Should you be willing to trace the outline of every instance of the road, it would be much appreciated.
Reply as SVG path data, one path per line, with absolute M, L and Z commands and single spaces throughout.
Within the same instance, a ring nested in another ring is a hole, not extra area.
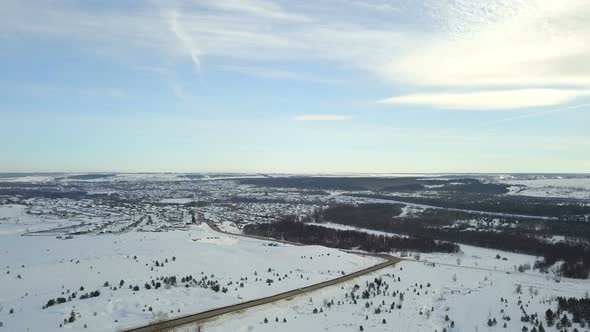
M 147 332 L 164 331 L 190 324 L 194 324 L 215 318 L 223 315 L 240 311 L 250 308 L 290 298 L 310 292 L 342 283 L 380 270 L 394 265 L 401 260 L 399 258 L 383 254 L 366 254 L 384 259 L 385 262 L 333 279 L 308 286 L 277 294 L 270 296 L 223 307 L 189 315 L 179 317 L 156 323 L 152 323 L 142 326 L 127 329 L 125 332 Z M 230 233 L 222 231 L 215 225 L 209 224 L 212 229 L 221 233 L 226 234 L 273 241 L 276 240 L 246 235 Z M 279 242 L 297 245 L 301 244 L 284 241 L 276 241 Z

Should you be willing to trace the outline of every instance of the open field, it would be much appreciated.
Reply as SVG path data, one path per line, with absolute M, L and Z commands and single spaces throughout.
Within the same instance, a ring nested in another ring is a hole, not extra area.
M 307 177 L 224 174 L 79 174 L 11 174 L 0 178 L 0 331 L 114 331 L 142 326 L 155 320 L 193 317 L 205 331 L 319 331 L 374 331 L 491 331 L 507 325 L 506 330 L 538 329 L 537 318 L 546 331 L 558 331 L 556 325 L 549 327 L 544 316 L 547 309 L 558 311 L 557 296 L 584 298 L 590 287 L 584 253 L 590 246 L 590 203 L 582 197 L 589 192 L 580 177 L 469 175 L 414 175 L 402 177 L 354 176 Z M 405 259 L 394 267 L 384 267 L 380 254 L 390 254 Z M 575 190 L 575 195 L 526 195 L 539 190 Z M 575 323 L 572 312 L 560 311 L 574 327 L 583 332 L 588 323 L 583 319 Z M 364 275 L 353 274 L 371 267 L 384 269 Z M 264 231 L 277 240 L 249 236 Z M 288 241 L 318 244 L 332 247 L 298 245 Z M 196 326 L 188 325 L 176 329 L 189 331 Z M 335 285 L 322 284 L 336 278 Z

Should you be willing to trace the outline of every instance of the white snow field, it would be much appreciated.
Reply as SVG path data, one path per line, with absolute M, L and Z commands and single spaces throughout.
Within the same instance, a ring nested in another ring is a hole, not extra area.
M 510 190 L 509 194 L 516 195 L 543 197 L 573 198 L 578 199 L 590 199 L 590 177 L 580 177 L 578 178 L 547 178 L 529 179 L 501 180 L 500 182 L 510 185 L 509 190 Z
M 205 225 L 193 226 L 188 229 L 153 232 L 131 231 L 117 234 L 83 235 L 60 239 L 53 235 L 20 236 L 28 231 L 68 226 L 71 222 L 26 213 L 27 207 L 20 205 L 0 205 L 0 331 L 114 331 L 151 322 L 156 312 L 164 312 L 170 317 L 189 314 L 275 294 L 326 280 L 376 264 L 378 259 L 316 246 L 296 246 L 217 233 Z M 590 280 L 561 279 L 557 283 L 550 275 L 530 270 L 515 272 L 518 266 L 533 265 L 537 257 L 462 245 L 459 254 L 421 254 L 403 253 L 407 259 L 393 267 L 342 284 L 274 303 L 219 317 L 202 325 L 204 331 L 360 331 L 361 324 L 364 331 L 520 331 L 525 324 L 531 330 L 532 324 L 520 322 L 524 311 L 529 315 L 536 313 L 544 324 L 544 311 L 557 308 L 556 296 L 585 297 L 590 290 Z M 376 278 L 382 278 L 384 285 L 380 290 L 372 289 L 367 300 L 361 295 Z M 166 286 L 163 277 L 177 276 L 176 286 Z M 228 231 L 240 231 L 233 223 L 225 222 L 220 227 Z M 43 308 L 49 300 L 64 297 L 65 302 Z M 100 296 L 81 299 L 83 294 L 99 291 Z M 354 305 L 350 295 L 356 284 L 360 287 L 353 292 L 359 297 Z M 194 326 L 186 326 L 177 331 L 194 331 Z M 497 324 L 489 328 L 487 321 L 496 318 Z M 75 321 L 64 323 L 74 311 Z M 328 227 L 348 229 L 344 226 L 329 224 Z M 555 327 L 544 326 L 546 331 L 557 331 Z M 157 290 L 151 281 L 163 284 Z M 589 329 L 574 325 L 580 332 Z M 217 283 L 221 288 L 217 292 L 213 289 Z M 68 301 L 75 291 L 76 297 Z
M 359 331 L 362 325 L 364 331 L 472 331 L 520 331 L 525 324 L 531 330 L 532 324 L 521 322 L 522 306 L 529 316 L 537 312 L 547 331 L 556 331 L 555 327 L 549 328 L 544 322 L 545 311 L 550 308 L 555 311 L 557 304 L 554 296 L 581 297 L 590 289 L 590 282 L 586 280 L 563 279 L 559 284 L 544 275 L 506 273 L 502 271 L 493 271 L 455 266 L 431 265 L 423 262 L 403 261 L 395 266 L 351 281 L 292 299 L 250 309 L 242 313 L 227 315 L 202 325 L 205 332 L 239 331 Z M 355 293 L 360 296 L 374 278 L 380 278 L 389 285 L 387 289 L 366 299 L 360 298 L 356 304 L 352 303 L 350 295 L 356 285 L 361 286 Z M 496 318 L 497 324 L 491 327 L 487 326 L 488 319 Z M 404 300 L 400 300 L 399 292 L 404 293 Z M 521 294 L 515 293 L 520 284 Z M 314 315 L 314 308 L 322 311 Z M 581 331 L 585 331 L 578 324 L 574 324 Z M 184 331 L 192 331 L 190 326 Z M 377 307 L 382 312 L 376 313 Z M 392 302 L 396 306 L 391 309 Z
M 0 331 L 114 331 L 151 322 L 154 312 L 163 311 L 171 317 L 189 314 L 270 295 L 327 280 L 379 263 L 379 259 L 346 253 L 338 250 L 315 246 L 291 246 L 272 242 L 225 235 L 215 232 L 205 225 L 194 226 L 187 231 L 149 232 L 134 231 L 118 234 L 86 235 L 75 236 L 71 239 L 59 239 L 54 236 L 20 236 L 27 230 L 53 227 L 37 216 L 26 214 L 23 206 L 1 206 L 0 211 L 0 315 Z M 167 287 L 163 279 L 156 278 L 177 276 L 176 286 Z M 66 302 L 43 308 L 51 299 L 65 298 Z M 81 295 L 99 290 L 100 296 L 80 300 Z M 145 284 L 153 285 L 152 281 L 161 283 L 162 287 L 146 289 Z M 69 319 L 73 310 L 75 314 L 75 322 L 64 324 L 64 319 Z M 217 281 L 221 289 L 215 293 L 213 281 Z M 182 282 L 184 277 L 191 275 L 191 280 Z M 134 291 L 130 287 L 138 286 L 139 290 Z M 75 293 L 77 297 L 66 301 Z M 208 288 L 201 287 L 208 282 Z

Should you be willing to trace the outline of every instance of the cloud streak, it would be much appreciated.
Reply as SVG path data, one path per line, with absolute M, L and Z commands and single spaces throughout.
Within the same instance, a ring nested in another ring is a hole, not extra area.
M 308 22 L 310 19 L 302 15 L 291 14 L 282 9 L 279 5 L 271 1 L 261 0 L 201 0 L 200 4 L 207 7 L 215 9 L 243 14 L 252 15 L 257 17 L 278 20 Z
M 390 98 L 378 101 L 379 103 L 393 105 L 414 105 L 445 109 L 485 111 L 518 109 L 525 108 L 553 106 L 572 101 L 579 97 L 589 95 L 590 91 L 554 89 L 522 89 L 518 90 L 483 91 L 458 93 L 428 93 L 404 95 Z
M 299 115 L 294 117 L 293 118 L 294 121 L 347 121 L 352 120 L 352 116 L 348 115 Z
M 547 115 L 552 114 L 561 113 L 565 112 L 579 109 L 590 108 L 590 103 L 586 103 L 582 104 L 574 105 L 567 107 L 553 108 L 551 109 L 529 113 L 519 115 L 505 118 L 491 122 L 486 125 L 488 127 L 492 127 L 498 124 L 507 123 L 519 120 Z
M 187 50 L 195 66 L 197 74 L 201 73 L 200 72 L 201 66 L 201 62 L 199 58 L 201 52 L 194 42 L 190 35 L 186 32 L 179 21 L 180 14 L 176 11 L 172 11 L 168 16 L 170 28 L 180 42 L 183 47 Z
M 233 68 L 250 74 L 272 76 L 278 79 L 295 79 L 295 75 L 271 69 L 260 70 L 260 64 L 270 61 L 281 61 L 293 63 L 326 63 L 336 67 L 362 71 L 393 86 L 403 85 L 410 92 L 406 97 L 388 101 L 394 104 L 437 104 L 443 108 L 483 110 L 514 109 L 555 105 L 573 100 L 572 91 L 588 89 L 590 85 L 590 21 L 590 2 L 583 0 L 559 1 L 519 0 L 427 0 L 399 3 L 394 7 L 383 1 L 352 0 L 340 2 L 336 6 L 313 2 L 309 3 L 263 0 L 178 0 L 174 9 L 170 10 L 164 1 L 141 3 L 137 10 L 114 9 L 96 11 L 67 2 L 49 5 L 27 0 L 5 0 L 0 8 L 6 14 L 0 22 L 0 36 L 46 35 L 78 41 L 105 53 L 111 48 L 113 53 L 127 51 L 134 55 L 148 54 L 167 58 L 188 55 L 199 73 L 203 54 L 226 63 L 240 64 L 243 60 L 257 69 Z M 497 91 L 507 89 L 521 92 L 503 92 L 511 102 L 503 102 L 492 98 Z M 537 94 L 539 101 L 527 96 L 527 91 L 551 89 L 549 95 Z M 476 95 L 482 98 L 488 106 L 475 99 Z M 35 20 L 27 19 L 35 11 Z

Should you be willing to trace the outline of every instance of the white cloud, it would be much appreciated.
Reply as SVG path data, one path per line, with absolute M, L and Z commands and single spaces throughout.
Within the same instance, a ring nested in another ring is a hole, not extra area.
M 347 121 L 352 119 L 352 116 L 346 115 L 301 115 L 293 117 L 293 120 L 298 121 Z
M 590 84 L 590 45 L 587 41 L 590 37 L 590 20 L 584 19 L 590 15 L 590 2 L 583 0 L 561 1 L 537 1 L 533 0 L 511 1 L 477 1 L 457 0 L 455 7 L 449 5 L 441 8 L 441 16 L 445 18 L 446 31 L 424 35 L 420 42 L 389 60 L 382 68 L 381 76 L 386 79 L 419 85 L 454 86 L 516 85 L 534 87 L 562 84 L 585 85 Z M 479 12 L 478 5 L 485 9 Z
M 152 58 L 163 57 L 162 63 L 171 63 L 166 59 L 189 55 L 198 71 L 203 55 L 215 57 L 223 63 L 237 64 L 233 71 L 283 79 L 297 79 L 298 75 L 287 70 L 261 69 L 267 61 L 318 63 L 367 72 L 386 82 L 403 86 L 410 91 L 455 91 L 443 98 L 450 107 L 486 109 L 466 91 L 485 91 L 483 97 L 489 97 L 492 90 L 522 90 L 517 97 L 510 93 L 511 103 L 492 100 L 487 109 L 514 108 L 553 105 L 571 100 L 576 91 L 589 89 L 590 83 L 590 19 L 590 0 L 554 1 L 528 0 L 428 0 L 395 3 L 395 8 L 384 1 L 359 0 L 316 2 L 304 2 L 257 0 L 177 0 L 175 8 L 169 8 L 170 2 L 157 0 L 142 3 L 131 11 L 114 7 L 98 11 L 68 2 L 53 3 L 49 5 L 29 0 L 4 0 L 0 6 L 0 39 L 25 41 L 26 35 L 56 37 L 78 42 L 101 53 L 130 53 L 131 57 L 140 61 L 148 53 Z M 540 101 L 533 101 L 523 91 L 550 89 L 549 96 L 539 95 Z M 246 69 L 240 64 L 243 60 L 257 68 Z M 567 86 L 566 91 L 555 91 L 555 86 Z M 443 95 L 420 99 L 440 100 Z M 27 19 L 35 12 L 35 20 Z
M 243 14 L 248 14 L 264 18 L 283 20 L 302 21 L 308 21 L 309 19 L 304 16 L 288 13 L 275 3 L 271 1 L 261 0 L 200 0 L 198 3 L 205 6 L 221 10 L 237 12 Z
M 590 91 L 551 89 L 523 89 L 519 90 L 483 91 L 460 93 L 426 93 L 397 96 L 379 101 L 379 103 L 397 105 L 418 105 L 438 108 L 464 110 L 490 110 L 513 109 L 552 106 L 572 101 L 576 98 L 582 96 L 589 95 Z
M 179 21 L 179 13 L 176 11 L 172 11 L 168 16 L 170 28 L 181 43 L 184 48 L 188 51 L 193 62 L 195 66 L 197 73 L 199 73 L 201 64 L 199 57 L 201 55 L 201 51 L 197 47 L 190 36 L 184 29 Z
M 225 71 L 234 72 L 250 76 L 265 78 L 275 79 L 298 80 L 303 80 L 307 79 L 306 75 L 293 71 L 260 66 L 252 66 L 230 65 L 223 65 L 219 68 Z
M 260 78 L 267 79 L 280 80 L 301 81 L 316 82 L 321 83 L 334 84 L 341 83 L 342 81 L 335 79 L 328 78 L 298 71 L 291 70 L 280 68 L 267 67 L 263 66 L 241 65 L 222 65 L 218 67 L 224 71 L 237 73 L 243 75 Z

